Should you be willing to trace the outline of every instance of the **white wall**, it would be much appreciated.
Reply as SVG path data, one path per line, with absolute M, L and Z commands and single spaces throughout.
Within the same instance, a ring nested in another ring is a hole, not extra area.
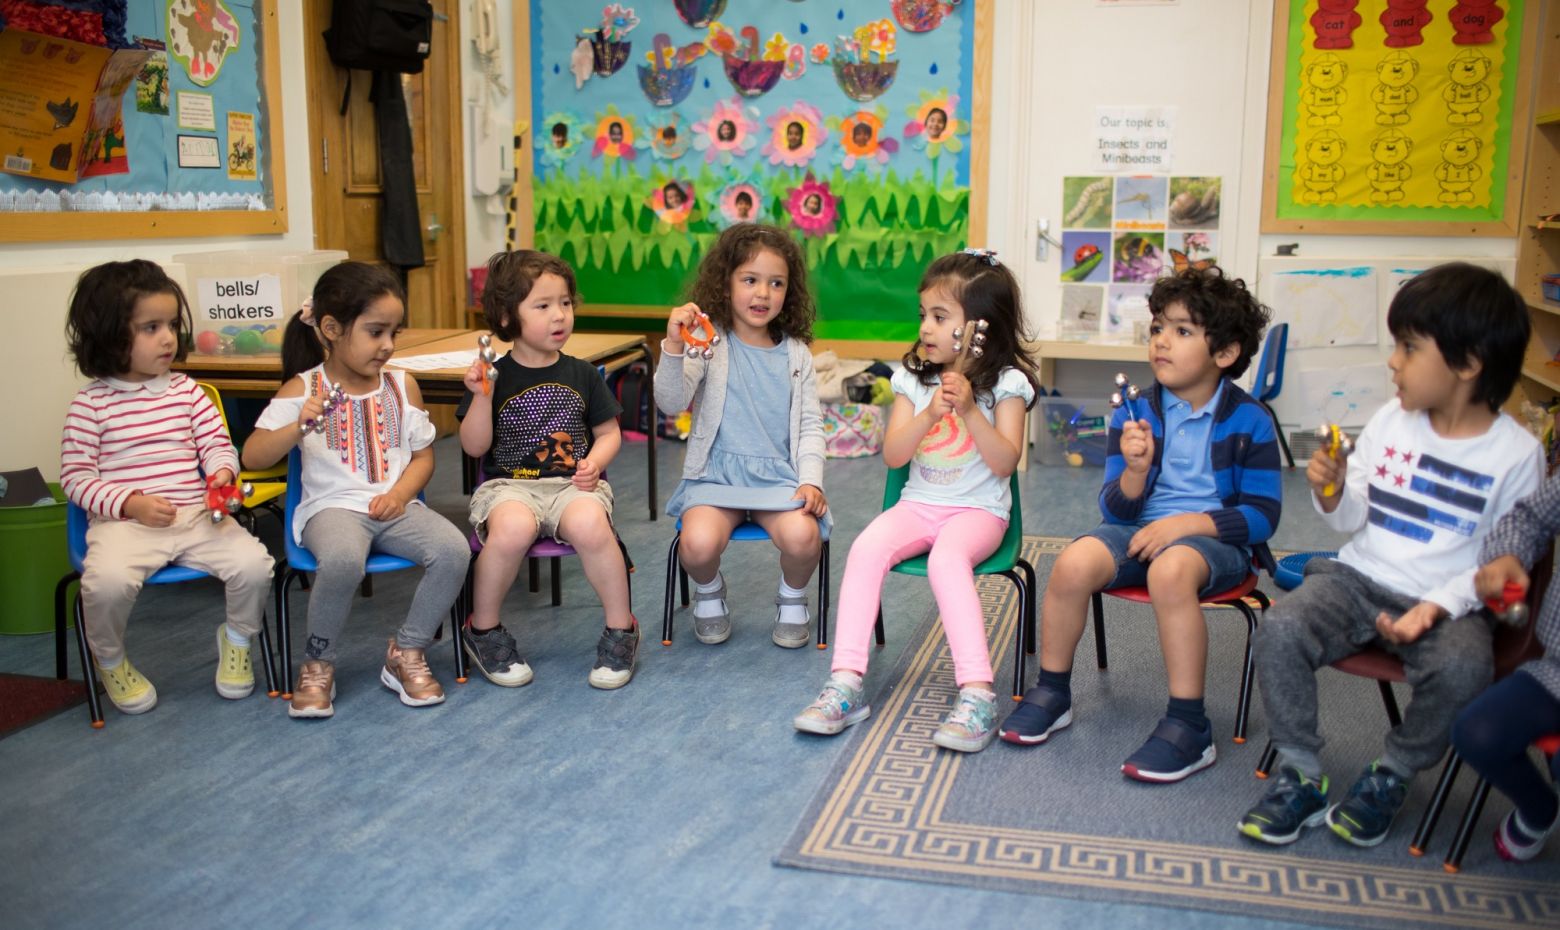
M 474 173 L 469 154 L 465 168 L 465 218 L 467 257 L 465 268 L 485 264 L 488 257 L 504 248 L 506 227 L 503 212 L 489 213 L 490 198 L 476 196 L 474 188 Z M 478 27 L 477 0 L 459 0 L 460 6 L 462 99 L 465 109 L 462 115 L 469 146 L 478 123 L 472 106 L 483 98 L 485 79 L 473 42 Z M 509 94 L 500 98 L 490 94 L 491 107 L 504 127 L 498 134 L 499 145 L 512 145 L 515 114 L 515 95 L 513 33 L 513 4 L 508 0 L 499 0 L 494 28 L 501 50 L 498 59 L 503 83 Z M 512 180 L 512 172 L 501 182 L 500 193 L 507 193 Z

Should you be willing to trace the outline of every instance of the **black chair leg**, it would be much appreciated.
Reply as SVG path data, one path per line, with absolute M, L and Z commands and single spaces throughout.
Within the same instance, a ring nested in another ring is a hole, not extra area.
M 1255 612 L 1241 599 L 1234 604 L 1244 615 L 1248 625 L 1248 634 L 1246 640 L 1235 730 L 1233 741 L 1238 744 L 1245 744 L 1254 673 L 1253 641 L 1257 632 L 1258 622 Z
M 1447 856 L 1443 863 L 1443 870 L 1454 874 L 1460 871 L 1460 865 L 1489 794 L 1491 786 L 1485 779 L 1480 778 L 1476 786 Z
M 1097 591 L 1092 597 L 1096 650 L 1098 668 L 1103 671 L 1108 668 L 1104 622 L 1103 595 Z
M 673 638 L 673 623 L 674 601 L 677 579 L 681 574 L 678 552 L 680 532 L 673 536 L 667 555 L 667 571 L 664 592 L 663 627 L 662 646 L 671 646 Z M 686 588 L 684 588 L 685 604 L 686 604 Z M 684 585 L 686 580 L 684 575 Z
M 551 594 L 552 606 L 556 607 L 561 606 L 561 586 L 560 569 L 561 557 L 554 556 L 550 558 Z
M 1269 740 L 1259 760 L 1255 773 L 1259 779 L 1265 779 L 1269 776 L 1272 766 L 1276 763 L 1277 751 L 1273 743 Z
M 831 561 L 829 540 L 825 539 L 821 544 L 820 563 L 818 569 L 818 590 L 819 604 L 818 625 L 816 638 L 818 650 L 827 649 L 828 643 L 829 613 L 831 579 L 830 574 Z
M 1028 595 L 1028 606 L 1027 615 L 1024 619 L 1026 632 L 1025 649 L 1028 655 L 1035 655 L 1038 647 L 1038 589 L 1036 572 L 1033 566 L 1024 559 L 1019 559 L 1016 564 L 1024 571 L 1026 578 Z
M 275 698 L 279 696 L 277 672 L 272 650 L 266 619 L 262 615 L 260 628 L 256 638 L 262 651 L 262 658 L 268 698 Z
M 1428 849 L 1432 835 L 1461 767 L 1462 761 L 1456 750 L 1452 748 L 1445 763 L 1431 799 L 1421 819 L 1408 849 L 1413 856 L 1422 856 Z
M 540 587 L 540 580 L 539 559 L 535 558 L 528 558 L 529 591 L 535 593 L 539 591 Z
M 104 725 L 103 711 L 98 693 L 98 684 L 91 652 L 85 630 L 81 597 L 78 591 L 74 604 L 76 635 L 88 705 L 91 718 L 91 726 L 95 729 L 101 729 Z
M 58 582 L 55 592 L 55 624 L 54 635 L 56 680 L 64 681 L 68 676 L 68 661 L 66 653 L 68 595 L 70 585 L 80 579 L 79 573 L 70 572 Z
M 1378 687 L 1383 700 L 1391 727 L 1400 726 L 1402 718 L 1390 682 L 1378 680 Z
M 463 629 L 464 619 L 460 605 L 463 598 L 457 597 L 456 603 L 451 607 L 450 620 L 457 683 L 464 684 L 468 679 L 468 673 L 467 662 L 463 646 L 464 633 Z
M 1258 401 L 1269 413 L 1283 453 L 1289 468 L 1293 469 L 1296 465 L 1282 428 L 1279 423 L 1276 413 L 1267 401 Z

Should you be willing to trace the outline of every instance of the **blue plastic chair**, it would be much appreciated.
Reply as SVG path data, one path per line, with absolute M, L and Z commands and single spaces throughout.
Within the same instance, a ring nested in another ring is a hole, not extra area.
M 55 594 L 55 624 L 56 678 L 63 681 L 67 676 L 67 664 L 65 656 L 66 620 L 66 599 L 69 586 L 80 579 L 87 550 L 86 532 L 88 525 L 87 513 L 72 502 L 67 505 L 67 536 L 68 554 L 73 570 L 58 581 Z M 104 724 L 94 660 L 85 634 L 81 596 L 78 588 L 74 602 L 74 614 L 76 634 L 92 727 L 100 730 Z M 197 569 L 171 564 L 156 571 L 145 580 L 146 585 L 165 585 L 204 579 L 212 576 Z M 261 652 L 268 696 L 275 697 L 279 694 L 275 687 L 276 675 L 270 643 L 263 618 L 257 639 Z
M 282 698 L 291 700 L 293 677 L 288 595 L 291 584 L 305 574 L 317 571 L 319 563 L 311 551 L 294 541 L 293 515 L 301 499 L 301 482 L 302 467 L 300 450 L 295 446 L 288 455 L 287 488 L 284 504 L 283 537 L 286 556 L 277 564 L 274 585 L 279 644 L 282 661 Z M 466 683 L 467 675 L 461 629 L 461 607 L 465 598 L 463 592 L 450 607 L 450 612 L 457 682 Z M 417 563 L 384 553 L 371 552 L 365 566 L 366 576 L 419 567 Z
M 674 580 L 680 583 L 681 605 L 686 608 L 690 602 L 689 579 L 681 565 L 678 551 L 683 521 L 678 519 L 674 528 L 675 532 L 668 551 L 664 605 L 662 646 L 672 646 L 674 619 Z M 817 649 L 826 649 L 828 642 L 829 603 L 830 593 L 830 541 L 826 538 L 821 541 L 821 549 L 818 570 L 818 625 L 816 635 Z M 757 523 L 745 520 L 734 529 L 730 538 L 733 541 L 765 541 L 769 539 L 767 532 Z
M 1270 402 L 1279 396 L 1283 383 L 1283 375 L 1287 349 L 1288 323 L 1278 323 L 1269 328 L 1258 363 L 1252 393 L 1261 405 L 1269 412 L 1283 452 L 1290 468 L 1295 467 L 1295 462 L 1282 428 Z
M 998 574 L 1008 578 L 1018 590 L 1020 597 L 1020 613 L 1016 641 L 1012 692 L 1015 700 L 1021 699 L 1026 671 L 1026 656 L 1034 654 L 1037 634 L 1036 574 L 1034 568 L 1021 555 L 1023 531 L 1022 526 L 1022 510 L 1017 470 L 1010 477 L 1010 518 L 1004 535 L 994 552 L 975 566 L 973 572 L 976 576 Z M 883 509 L 888 509 L 898 503 L 909 476 L 909 464 L 888 470 L 885 486 Z M 928 577 L 928 556 L 924 554 L 909 558 L 894 565 L 890 572 L 917 577 Z M 874 631 L 877 644 L 883 646 L 886 640 L 880 601 Z

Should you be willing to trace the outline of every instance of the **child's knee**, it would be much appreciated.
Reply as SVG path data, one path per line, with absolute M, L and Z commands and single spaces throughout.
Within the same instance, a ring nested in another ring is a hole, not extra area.
M 96 599 L 135 600 L 144 584 L 146 574 L 127 566 L 105 563 L 84 574 L 81 584 L 85 596 Z
M 593 499 L 577 501 L 569 505 L 560 521 L 560 530 L 566 529 L 566 540 L 577 549 L 597 550 L 616 545 L 616 539 L 611 520 L 604 507 Z
M 808 516 L 804 519 L 789 519 L 776 521 L 772 538 L 776 546 L 785 554 L 795 556 L 816 556 L 821 548 L 821 533 L 817 520 Z
M 502 507 L 490 514 L 485 527 L 484 549 L 491 548 L 506 554 L 521 554 L 535 542 L 538 532 L 537 523 L 528 510 L 516 510 Z
M 1209 572 L 1208 565 L 1199 553 L 1187 546 L 1172 546 L 1150 562 L 1147 574 L 1147 585 L 1152 599 L 1159 600 L 1164 598 L 1195 599 L 1207 579 Z
M 1091 537 L 1086 537 L 1068 545 L 1058 557 L 1047 583 L 1049 587 L 1055 587 L 1066 593 L 1093 593 L 1109 582 L 1116 574 L 1115 561 L 1103 544 Z

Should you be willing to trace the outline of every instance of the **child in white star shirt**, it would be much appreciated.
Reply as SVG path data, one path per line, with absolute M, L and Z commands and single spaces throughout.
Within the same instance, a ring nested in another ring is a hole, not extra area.
M 1492 630 L 1473 588 L 1481 544 L 1499 517 L 1536 488 L 1543 466 L 1537 441 L 1499 409 L 1516 383 L 1529 334 L 1528 312 L 1521 297 L 1496 272 L 1457 262 L 1432 268 L 1402 286 L 1391 305 L 1387 322 L 1396 343 L 1388 364 L 1397 393 L 1365 426 L 1344 465 L 1319 449 L 1306 471 L 1318 511 L 1331 528 L 1355 534 L 1334 559 L 1311 559 L 1302 586 L 1275 604 L 1255 636 L 1255 664 L 1279 769 L 1265 796 L 1237 825 L 1243 836 L 1279 845 L 1295 841 L 1304 827 L 1326 822 L 1344 842 L 1374 847 L 1385 838 L 1416 773 L 1434 765 L 1446 752 L 1452 723 L 1460 708 L 1489 685 L 1492 675 Z M 1400 724 L 1387 733 L 1384 753 L 1366 767 L 1343 801 L 1329 807 L 1319 751 L 1316 670 L 1369 646 L 1379 647 L 1401 659 L 1413 696 Z

